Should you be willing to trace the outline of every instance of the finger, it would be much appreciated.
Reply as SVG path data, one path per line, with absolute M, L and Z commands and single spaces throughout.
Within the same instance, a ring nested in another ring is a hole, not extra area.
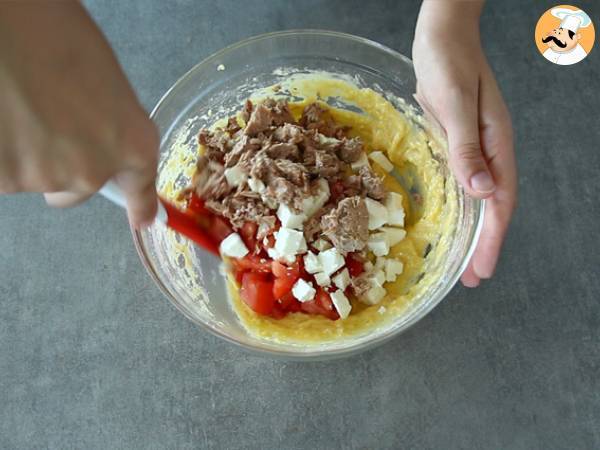
M 147 226 L 152 223 L 157 211 L 157 197 L 155 183 L 158 153 L 158 136 L 155 126 L 148 118 L 140 122 L 137 129 L 133 128 L 124 143 L 129 147 L 126 162 L 126 169 L 116 176 L 116 180 L 126 196 L 127 202 L 128 216 L 131 224 L 137 228 Z
M 488 199 L 484 220 L 484 226 L 476 250 L 472 259 L 473 272 L 482 279 L 490 278 L 494 273 L 500 253 L 516 203 L 517 187 L 517 173 L 513 147 L 512 129 L 510 118 L 492 74 L 488 71 L 484 75 L 484 82 L 480 93 L 481 99 L 480 121 L 482 125 L 481 134 L 481 141 L 489 167 L 497 182 L 497 188 L 492 197 Z
M 446 131 L 448 140 L 450 165 L 459 182 L 470 195 L 479 198 L 488 198 L 495 189 L 495 183 L 484 158 L 481 150 L 479 134 L 479 122 L 477 89 L 468 90 L 456 88 L 448 90 L 439 109 L 440 113 L 438 118 Z
M 476 275 L 474 271 L 472 262 L 471 261 L 461 276 L 461 281 L 464 286 L 470 288 L 474 288 L 479 286 L 480 282 L 480 278 Z
M 82 193 L 74 192 L 65 191 L 61 192 L 44 193 L 46 203 L 51 207 L 64 208 L 75 206 L 84 202 L 90 198 L 94 193 Z

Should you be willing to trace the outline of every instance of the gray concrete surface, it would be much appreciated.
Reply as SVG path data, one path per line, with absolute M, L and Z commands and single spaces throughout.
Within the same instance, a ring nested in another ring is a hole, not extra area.
M 542 59 L 533 46 L 533 30 L 539 15 L 553 4 L 546 1 L 489 1 L 482 24 L 486 49 L 514 117 L 520 174 L 520 204 L 496 277 L 475 291 L 456 286 L 447 300 L 408 333 L 364 355 L 336 362 L 303 364 L 274 361 L 250 355 L 197 329 L 164 300 L 138 261 L 123 214 L 97 198 L 81 207 L 67 211 L 46 210 L 39 195 L 0 196 L 0 448 L 47 448 L 362 449 L 600 449 L 600 328 L 599 175 L 600 49 L 596 48 L 586 61 L 573 67 L 556 67 Z M 274 30 L 305 27 L 334 29 L 369 37 L 409 55 L 418 2 L 372 1 L 147 1 L 89 0 L 86 4 L 114 47 L 144 105 L 149 109 L 179 76 L 212 51 L 251 35 Z M 600 27 L 600 6 L 591 2 L 578 2 Z

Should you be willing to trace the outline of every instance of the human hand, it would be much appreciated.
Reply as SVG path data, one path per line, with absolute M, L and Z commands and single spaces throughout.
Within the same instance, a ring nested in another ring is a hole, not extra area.
M 517 176 L 510 116 L 480 44 L 479 29 L 480 2 L 441 2 L 424 0 L 417 24 L 413 46 L 413 57 L 417 79 L 417 99 L 425 111 L 435 117 L 447 134 L 449 149 L 449 163 L 454 174 L 467 193 L 474 197 L 487 199 L 483 229 L 473 257 L 461 278 L 462 283 L 468 287 L 477 287 L 482 279 L 487 279 L 493 275 L 504 239 L 516 204 L 517 190 Z
M 133 225 L 140 226 L 149 223 L 155 215 L 157 202 L 155 187 L 158 139 L 157 130 L 138 102 L 107 42 L 79 3 L 67 2 L 0 2 L 0 90 L 2 97 L 0 104 L 0 193 L 29 192 L 44 192 L 48 203 L 54 206 L 69 206 L 84 200 L 94 193 L 110 178 L 114 178 L 126 194 L 129 218 Z

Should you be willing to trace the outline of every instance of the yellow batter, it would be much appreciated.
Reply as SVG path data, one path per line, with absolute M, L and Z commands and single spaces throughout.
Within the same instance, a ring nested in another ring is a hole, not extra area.
M 431 139 L 425 132 L 417 128 L 383 96 L 370 89 L 361 89 L 344 80 L 315 76 L 293 77 L 274 88 L 263 89 L 251 98 L 256 101 L 266 97 L 283 97 L 288 92 L 304 100 L 290 104 L 291 111 L 298 117 L 306 105 L 315 101 L 326 101 L 334 98 L 360 108 L 361 113 L 335 108 L 328 108 L 337 123 L 352 126 L 351 135 L 361 137 L 368 151 L 379 150 L 385 152 L 397 169 L 404 183 L 372 164 L 385 183 L 388 190 L 402 194 L 406 213 L 406 238 L 394 247 L 388 256 L 403 261 L 404 271 L 395 282 L 384 284 L 388 294 L 379 305 L 367 306 L 357 301 L 352 302 L 353 309 L 348 319 L 333 321 L 321 316 L 292 313 L 278 320 L 256 314 L 241 301 L 237 288 L 230 277 L 229 282 L 232 304 L 242 323 L 249 332 L 270 340 L 319 343 L 366 333 L 391 321 L 401 315 L 414 298 L 420 295 L 441 276 L 440 263 L 447 253 L 457 216 L 456 184 L 446 177 L 446 170 L 433 156 Z

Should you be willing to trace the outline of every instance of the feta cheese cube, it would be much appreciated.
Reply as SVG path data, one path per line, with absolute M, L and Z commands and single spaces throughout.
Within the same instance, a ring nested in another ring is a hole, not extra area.
M 312 246 L 316 249 L 320 251 L 328 250 L 328 249 L 332 248 L 332 244 L 324 239 L 321 238 L 314 242 L 313 242 Z
M 294 256 L 288 256 L 280 255 L 275 248 L 267 248 L 267 253 L 270 258 L 274 260 L 283 261 L 291 264 L 292 263 L 296 262 L 296 257 Z
M 391 248 L 404 239 L 406 235 L 406 231 L 404 229 L 392 227 L 385 227 L 385 225 L 382 229 L 386 236 L 388 244 Z
M 374 283 L 369 290 L 358 300 L 369 305 L 374 305 L 380 302 L 384 298 L 386 294 L 386 290 L 381 286 Z
M 296 214 L 293 210 L 286 205 L 282 203 L 280 204 L 276 214 L 280 221 L 282 227 L 295 229 L 302 230 L 304 221 L 307 219 L 306 214 L 302 213 Z
M 322 287 L 325 287 L 330 285 L 331 284 L 331 280 L 329 276 L 322 272 L 319 272 L 314 274 L 315 280 L 318 285 Z
M 350 302 L 344 294 L 342 290 L 337 290 L 329 294 L 331 299 L 341 319 L 347 318 L 352 308 Z
M 379 228 L 385 224 L 388 220 L 388 211 L 385 206 L 381 204 L 381 203 L 367 197 L 365 200 L 369 216 L 368 225 L 369 230 L 373 230 Z
M 333 283 L 341 290 L 344 291 L 350 284 L 351 280 L 349 272 L 347 268 L 345 268 L 332 278 Z
M 395 192 L 388 192 L 385 202 L 385 207 L 387 211 L 388 217 L 388 223 L 391 225 L 400 226 L 404 226 L 405 213 L 403 208 L 402 201 L 402 195 Z
M 299 231 L 281 227 L 277 233 L 275 233 L 276 240 L 274 249 L 280 257 L 293 260 L 296 255 L 306 251 L 306 242 L 303 233 Z
M 370 166 L 367 155 L 363 152 L 358 160 L 352 163 L 351 162 L 351 166 L 352 170 L 357 171 L 362 167 L 365 166 L 370 167 Z
M 384 256 L 388 254 L 390 249 L 387 238 L 386 233 L 375 233 L 370 236 L 367 244 L 369 249 L 377 256 Z
M 238 233 L 232 233 L 226 237 L 220 244 L 219 250 L 222 255 L 230 257 L 239 258 L 243 257 L 250 252 L 249 251 Z
M 316 291 L 312 285 L 312 283 L 304 280 L 300 278 L 295 283 L 292 288 L 292 293 L 295 298 L 301 302 L 305 302 L 313 300 L 316 293 Z
M 251 178 L 249 179 L 248 180 L 248 185 L 251 191 L 255 192 L 260 194 L 264 192 L 266 188 L 265 184 L 260 180 L 256 178 Z
M 369 272 L 374 269 L 372 268 L 374 267 L 372 263 L 369 261 L 368 261 L 364 263 L 363 267 L 365 271 L 365 272 Z
M 247 181 L 247 174 L 243 171 L 241 167 L 236 166 L 229 168 L 225 169 L 224 175 L 228 184 L 233 187 L 237 187 Z
M 311 217 L 315 213 L 326 203 L 330 195 L 330 191 L 328 182 L 325 179 L 321 178 L 318 181 L 318 188 L 316 194 L 307 198 L 303 200 L 302 204 L 304 213 L 307 217 Z
M 393 164 L 392 164 L 382 151 L 374 151 L 370 153 L 369 153 L 368 157 L 373 161 L 379 165 L 383 169 L 387 172 L 391 172 L 394 168 Z
M 311 274 L 314 274 L 322 271 L 321 263 L 318 257 L 313 252 L 309 251 L 304 257 L 304 266 L 306 271 Z
M 395 259 L 386 259 L 384 268 L 385 272 L 385 277 L 386 281 L 391 282 L 395 281 L 398 275 L 400 275 L 403 271 L 403 263 Z
M 375 263 L 374 268 L 377 269 L 383 269 L 385 265 L 386 258 L 382 257 L 377 257 Z
M 386 280 L 386 276 L 383 270 L 377 270 L 372 276 L 373 281 L 376 285 L 383 286 Z
M 338 252 L 336 248 L 331 248 L 331 249 L 321 252 L 318 255 L 322 268 L 324 273 L 329 276 L 336 272 L 339 269 L 345 265 L 345 261 L 342 255 Z

